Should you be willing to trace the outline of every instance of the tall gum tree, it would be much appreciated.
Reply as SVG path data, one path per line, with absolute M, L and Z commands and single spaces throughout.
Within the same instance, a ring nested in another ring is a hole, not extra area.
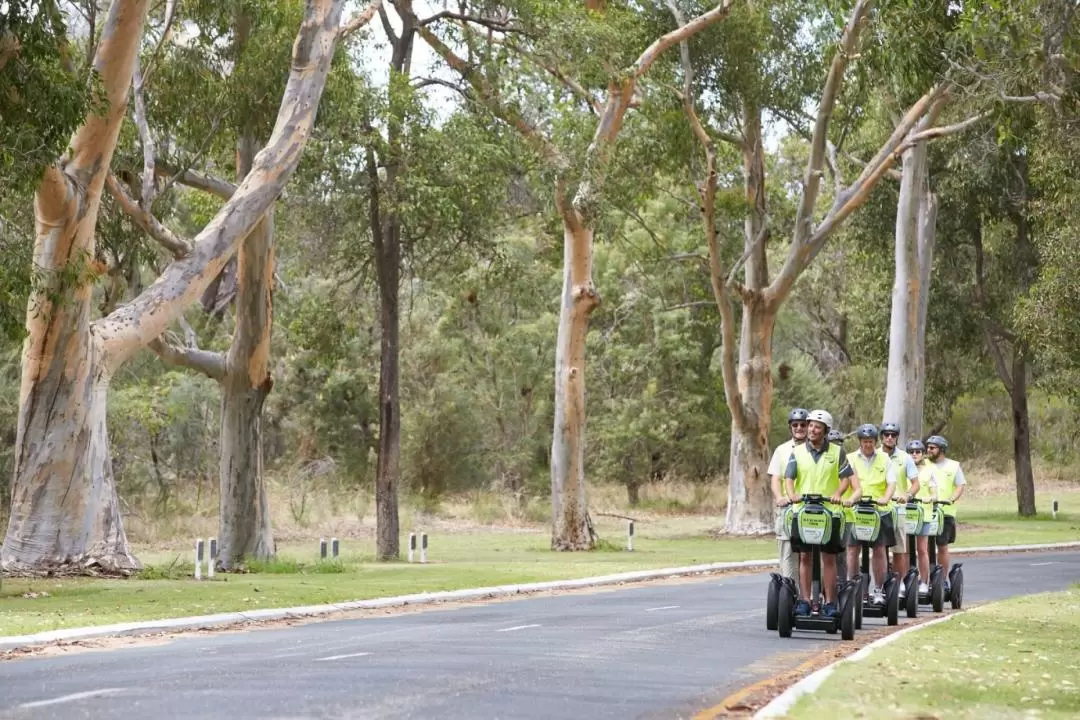
M 556 175 L 554 199 L 563 227 L 563 282 L 556 342 L 554 420 L 551 460 L 552 522 L 552 549 L 560 551 L 591 550 L 594 540 L 587 509 L 585 473 L 585 353 L 590 314 L 601 304 L 592 276 L 593 241 L 605 174 L 627 111 L 634 101 L 639 82 L 659 56 L 669 48 L 726 17 L 736 0 L 725 0 L 707 12 L 652 42 L 630 66 L 611 75 L 603 103 L 554 64 L 530 57 L 564 83 L 575 95 L 584 100 L 598 117 L 590 144 L 584 154 L 581 176 L 570 178 L 571 161 L 542 129 L 514 109 L 497 89 L 422 23 L 419 32 L 432 49 L 467 82 L 480 101 L 497 117 L 520 132 Z M 587 1 L 587 10 L 602 13 L 603 2 Z
M 904 150 L 940 132 L 939 127 L 912 132 L 934 103 L 947 92 L 947 84 L 936 84 L 908 108 L 889 137 L 849 185 L 845 183 L 836 148 L 828 133 L 849 64 L 856 58 L 860 34 L 869 23 L 872 0 L 857 0 L 852 8 L 831 61 L 810 130 L 804 131 L 809 143 L 809 158 L 800 186 L 791 242 L 781 269 L 770 282 L 766 254 L 770 231 L 765 183 L 764 147 L 762 141 L 762 106 L 744 98 L 738 112 L 738 133 L 720 133 L 707 126 L 698 114 L 692 94 L 693 72 L 688 48 L 682 50 L 684 76 L 683 105 L 691 126 L 706 156 L 706 177 L 697 183 L 708 248 L 712 290 L 721 318 L 721 373 L 733 423 L 726 524 L 728 532 L 751 534 L 767 532 L 773 527 L 773 505 L 765 471 L 770 456 L 768 438 L 772 400 L 772 335 L 778 313 L 803 272 L 809 267 L 830 237 L 862 203 Z M 715 141 L 719 139 L 735 146 L 742 157 L 743 188 L 747 213 L 744 225 L 743 254 L 729 270 L 722 266 L 715 222 L 715 203 L 718 186 Z M 826 168 L 833 179 L 832 203 L 818 221 L 814 221 Z M 740 304 L 742 313 L 738 344 L 735 339 L 735 303 Z
M 109 381 L 118 368 L 138 350 L 152 343 L 197 298 L 272 204 L 295 169 L 312 126 L 338 36 L 342 1 L 309 0 L 294 46 L 290 74 L 270 141 L 255 157 L 251 171 L 209 225 L 191 242 L 191 252 L 173 263 L 137 299 L 92 322 L 90 302 L 96 268 L 89 261 L 95 250 L 94 230 L 102 192 L 124 114 L 147 9 L 146 0 L 118 0 L 111 5 L 93 61 L 109 106 L 105 113 L 89 115 L 71 140 L 69 156 L 47 169 L 36 191 L 34 261 L 45 277 L 30 297 L 27 314 L 28 337 L 24 346 L 11 511 L 0 561 L 7 572 L 76 571 L 128 572 L 141 567 L 128 546 L 118 503 L 107 436 L 106 409 Z

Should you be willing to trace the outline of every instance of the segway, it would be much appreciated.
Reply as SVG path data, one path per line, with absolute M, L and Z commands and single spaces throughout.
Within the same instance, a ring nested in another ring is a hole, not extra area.
M 899 615 L 899 598 L 900 580 L 895 572 L 887 568 L 887 576 L 883 586 L 884 600 L 880 602 L 870 597 L 869 592 L 871 582 L 870 569 L 870 560 L 871 548 L 878 539 L 882 530 L 883 513 L 879 512 L 878 507 L 890 507 L 884 514 L 896 520 L 889 503 L 876 502 L 871 498 L 863 498 L 855 502 L 853 509 L 854 521 L 852 527 L 853 536 L 861 543 L 861 570 L 859 582 L 857 617 L 856 629 L 861 629 L 861 617 L 885 617 L 889 626 L 897 626 Z
M 832 540 L 833 519 L 840 517 L 841 532 L 844 525 L 843 513 L 835 511 L 826 506 L 827 499 L 820 495 L 803 495 L 803 505 L 791 509 L 785 515 L 784 521 L 789 533 L 796 522 L 798 535 L 803 544 L 812 547 L 812 583 L 809 595 L 811 602 L 810 614 L 797 615 L 795 611 L 798 600 L 798 595 L 794 581 L 774 573 L 770 579 L 770 599 L 773 587 L 777 587 L 777 630 L 780 637 L 791 638 L 794 629 L 824 631 L 833 635 L 839 630 L 843 640 L 853 640 L 855 630 L 855 606 L 860 582 L 845 580 L 838 582 L 837 597 L 839 613 L 835 618 L 822 615 L 821 611 L 824 604 L 821 569 L 822 565 L 821 548 Z
M 904 608 L 907 618 L 917 618 L 919 600 L 918 593 L 919 577 L 916 538 L 925 520 L 924 508 L 913 499 L 909 499 L 908 503 L 896 505 L 897 519 L 904 531 L 909 561 L 909 568 L 902 581 L 905 589 Z
M 928 537 L 928 555 L 930 571 L 928 582 L 928 591 L 918 593 L 918 603 L 924 605 L 930 605 L 935 613 L 943 612 L 945 599 L 944 576 L 943 568 L 936 561 L 936 537 L 943 531 L 944 523 L 944 515 L 941 509 L 941 501 L 915 499 L 913 503 L 919 510 L 924 512 L 924 520 L 921 525 L 918 535 Z M 932 505 L 932 511 L 929 516 L 925 516 L 923 505 Z M 912 511 L 910 504 L 906 512 L 910 516 Z
M 943 598 L 950 603 L 952 609 L 961 609 L 963 597 L 963 577 L 962 564 L 954 562 L 948 572 L 948 581 L 945 585 Z M 928 542 L 928 551 L 930 562 L 934 564 L 936 556 L 936 543 L 931 546 Z M 939 506 L 953 505 L 951 501 L 937 501 Z M 944 516 L 943 514 L 940 532 L 944 533 Z

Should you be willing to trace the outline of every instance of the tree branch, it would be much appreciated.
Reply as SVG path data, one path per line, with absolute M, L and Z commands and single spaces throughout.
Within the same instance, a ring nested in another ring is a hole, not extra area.
M 170 365 L 194 370 L 216 381 L 223 381 L 226 374 L 226 364 L 225 357 L 220 353 L 209 351 L 201 350 L 196 347 L 184 347 L 166 339 L 162 336 L 150 342 L 148 347 L 164 362 Z
M 225 200 L 230 199 L 236 191 L 236 185 L 224 179 L 204 173 L 187 169 L 174 168 L 166 163 L 158 163 L 154 171 L 159 175 L 174 178 L 183 185 L 207 192 Z
M 514 25 L 507 20 L 492 19 L 445 10 L 418 21 L 418 25 L 422 27 L 444 19 L 454 20 L 463 23 L 470 23 L 482 26 L 499 32 L 523 34 L 528 35 L 522 28 Z
M 177 3 L 176 0 L 167 0 L 162 33 L 147 61 L 146 66 L 142 74 L 142 78 L 143 82 L 148 82 L 151 75 L 159 52 L 169 37 L 171 33 Z M 97 0 L 91 0 L 96 3 Z
M 665 51 L 672 46 L 685 40 L 722 19 L 728 14 L 735 0 L 723 0 L 711 10 L 695 18 L 688 23 L 681 25 L 675 30 L 666 34 L 655 41 L 642 53 L 631 68 L 634 81 L 644 75 L 654 61 Z
M 141 208 L 149 214 L 151 211 L 155 188 L 155 145 L 148 124 L 143 86 L 143 80 L 138 55 L 136 54 L 133 70 L 132 86 L 135 103 L 135 120 L 143 150 L 143 169 L 141 194 L 139 203 Z
M 368 6 L 360 13 L 339 29 L 338 34 L 339 40 L 342 40 L 366 26 L 376 14 L 384 12 L 382 6 L 382 0 L 371 0 Z
M 165 226 L 150 212 L 141 206 L 134 200 L 112 172 L 106 177 L 106 186 L 112 196 L 120 205 L 123 210 L 149 235 L 173 255 L 176 260 L 186 257 L 191 251 L 192 247 L 190 242 L 178 236 Z
M 901 152 L 923 141 L 931 140 L 959 133 L 964 131 L 993 114 L 989 111 L 985 111 L 962 121 L 946 126 L 934 127 L 913 134 L 896 152 Z
M 379 18 L 384 31 L 392 46 L 396 47 L 399 41 L 399 38 L 389 20 L 388 14 L 384 5 L 380 2 L 378 9 Z

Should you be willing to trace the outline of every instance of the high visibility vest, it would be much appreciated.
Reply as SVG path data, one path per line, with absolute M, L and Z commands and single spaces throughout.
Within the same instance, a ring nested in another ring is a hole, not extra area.
M 863 497 L 872 497 L 876 500 L 881 500 L 887 492 L 887 480 L 890 458 L 884 451 L 876 449 L 868 471 L 866 467 L 865 458 L 860 450 L 847 454 L 848 461 L 858 475 Z M 845 498 L 850 496 L 852 491 L 850 489 L 843 494 Z
M 797 465 L 797 476 L 794 484 L 797 494 L 819 494 L 828 498 L 836 493 L 840 484 L 839 473 L 840 450 L 839 446 L 829 443 L 827 448 L 815 461 L 806 443 L 796 446 L 793 452 Z
M 938 499 L 947 500 L 952 496 L 956 489 L 955 480 L 960 467 L 958 461 L 947 459 L 940 465 L 935 465 L 936 475 L 938 486 Z M 945 515 L 951 516 L 955 518 L 957 513 L 955 505 L 947 505 L 942 508 Z
M 894 468 L 894 476 L 896 483 L 896 493 L 902 495 L 907 495 L 910 488 L 910 483 L 908 478 L 906 469 L 908 460 L 910 456 L 904 451 L 897 448 L 890 457 L 890 461 Z

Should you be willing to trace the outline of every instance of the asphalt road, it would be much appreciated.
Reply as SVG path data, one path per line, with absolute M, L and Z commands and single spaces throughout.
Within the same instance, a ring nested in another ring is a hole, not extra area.
M 494 603 L 386 617 L 322 622 L 249 632 L 191 635 L 165 643 L 0 662 L 0 718 L 258 718 L 262 719 L 309 718 L 689 718 L 745 685 L 793 668 L 840 637 L 801 631 L 787 641 L 764 629 L 765 574 L 754 574 Z M 966 604 L 1067 587 L 1080 579 L 1080 552 L 964 558 Z M 866 618 L 864 626 L 881 626 L 885 620 Z

